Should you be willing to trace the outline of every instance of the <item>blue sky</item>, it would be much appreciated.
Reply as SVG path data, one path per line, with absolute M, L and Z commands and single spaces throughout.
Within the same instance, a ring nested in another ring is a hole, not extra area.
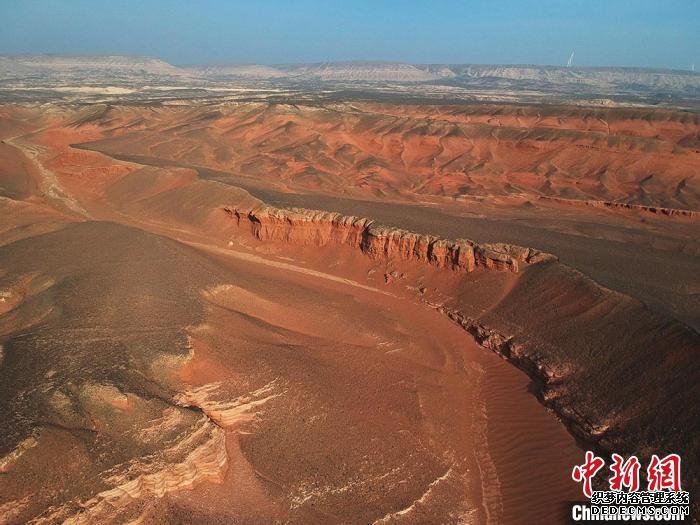
M 261 63 L 306 62 L 341 60 L 386 60 L 412 62 L 565 64 L 571 51 L 576 50 L 575 65 L 586 65 L 688 68 L 695 61 L 700 70 L 700 0 L 472 0 L 453 1 L 379 0 L 371 1 L 261 0 L 235 1 L 213 0 L 187 1 L 170 0 L 114 1 L 84 0 L 0 0 L 0 53 L 30 53 L 129 54 L 156 56 L 175 64 L 252 62 Z

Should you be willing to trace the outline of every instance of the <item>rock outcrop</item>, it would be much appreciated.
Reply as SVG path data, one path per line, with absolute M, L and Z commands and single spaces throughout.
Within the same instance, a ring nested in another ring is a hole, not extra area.
M 257 239 L 265 241 L 273 240 L 302 245 L 324 246 L 331 244 L 342 244 L 359 249 L 365 254 L 373 258 L 395 257 L 401 260 L 423 262 L 437 267 L 458 271 L 470 272 L 479 267 L 500 271 L 519 272 L 522 264 L 534 264 L 542 262 L 556 260 L 555 256 L 535 249 L 502 243 L 482 244 L 466 239 L 448 240 L 436 236 L 421 234 L 397 228 L 386 227 L 375 224 L 371 219 L 330 212 L 297 208 L 284 209 L 267 206 L 251 209 L 224 208 L 225 212 L 235 219 L 239 224 L 248 223 L 252 233 Z
M 46 515 L 34 520 L 33 523 L 50 523 L 61 522 L 72 525 L 111 522 L 118 516 L 122 518 L 138 513 L 140 501 L 160 498 L 173 491 L 191 489 L 195 484 L 207 481 L 220 483 L 228 467 L 228 458 L 226 450 L 225 431 L 203 414 L 193 432 L 183 435 L 181 441 L 162 451 L 149 462 L 133 461 L 127 465 L 125 472 L 117 472 L 104 480 L 109 487 L 86 501 L 72 501 L 56 508 L 50 508 Z
M 595 208 L 642 212 L 661 216 L 690 218 L 695 219 L 700 217 L 700 212 L 691 210 L 653 206 L 640 205 L 622 202 L 614 202 L 598 200 L 587 200 L 567 199 L 549 196 L 537 196 L 541 200 L 550 201 L 573 206 L 586 206 Z

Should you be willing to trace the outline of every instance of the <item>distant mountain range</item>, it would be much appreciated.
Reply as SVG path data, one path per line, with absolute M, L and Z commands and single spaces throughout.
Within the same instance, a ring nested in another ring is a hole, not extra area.
M 159 59 L 146 57 L 138 57 L 114 55 L 102 56 L 41 55 L 0 55 L 0 75 L 22 75 L 36 73 L 72 73 L 76 74 L 103 73 L 111 73 L 116 74 L 120 72 L 143 73 L 158 75 L 182 75 L 182 70 Z
M 540 91 L 562 94 L 600 96 L 631 95 L 680 97 L 687 100 L 697 100 L 700 96 L 700 74 L 689 71 L 631 68 L 594 68 L 523 65 L 415 64 L 387 62 L 329 62 L 308 64 L 175 66 L 157 58 L 118 56 L 18 55 L 0 55 L 0 86 L 14 85 L 19 82 L 55 84 L 74 82 L 91 85 L 100 85 L 108 83 L 124 83 L 133 85 L 184 84 L 195 86 L 232 83 L 276 83 L 307 86 L 323 84 L 358 85 L 366 86 L 394 84 L 440 86 L 473 90 L 499 90 L 510 92 Z

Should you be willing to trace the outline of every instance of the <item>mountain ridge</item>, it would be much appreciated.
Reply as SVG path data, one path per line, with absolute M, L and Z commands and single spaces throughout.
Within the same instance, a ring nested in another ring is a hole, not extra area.
M 57 66 L 62 62 L 67 66 L 72 61 L 86 65 L 103 63 L 107 65 L 115 64 L 130 65 L 129 63 L 154 65 L 180 71 L 197 70 L 201 71 L 216 68 L 246 68 L 255 67 L 294 71 L 299 69 L 330 68 L 337 69 L 343 67 L 355 68 L 366 67 L 382 68 L 397 67 L 410 67 L 427 71 L 437 68 L 484 70 L 495 69 L 535 69 L 545 71 L 588 72 L 612 72 L 670 74 L 700 78 L 700 72 L 669 68 L 650 68 L 634 66 L 574 66 L 570 67 L 551 64 L 454 62 L 417 62 L 382 60 L 340 60 L 334 61 L 262 63 L 254 62 L 223 62 L 192 64 L 179 64 L 171 63 L 159 57 L 146 55 L 112 54 L 73 54 L 51 53 L 34 54 L 28 53 L 14 54 L 0 53 L 0 58 L 5 62 L 13 62 L 26 65 L 38 64 L 44 67 Z
M 158 58 L 120 55 L 0 55 L 0 89 L 8 100 L 25 100 L 63 98 L 74 92 L 100 88 L 93 95 L 98 98 L 108 96 L 127 96 L 135 100 L 161 100 L 191 95 L 193 89 L 205 96 L 233 96 L 232 92 L 239 91 L 238 96 L 284 97 L 291 93 L 317 97 L 347 96 L 397 98 L 466 101 L 484 99 L 493 101 L 583 103 L 598 105 L 639 104 L 646 105 L 666 105 L 693 109 L 700 106 L 700 73 L 689 71 L 634 68 L 467 64 L 417 64 L 381 61 L 347 61 L 264 65 L 260 64 L 232 64 L 176 66 Z M 172 89 L 188 90 L 180 94 L 173 94 Z M 114 92 L 113 87 L 130 90 Z

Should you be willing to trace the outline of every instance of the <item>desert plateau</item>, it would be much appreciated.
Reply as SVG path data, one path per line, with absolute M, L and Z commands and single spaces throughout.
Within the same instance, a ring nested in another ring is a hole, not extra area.
M 573 506 L 588 503 L 572 472 L 589 450 L 609 462 L 616 455 L 639 457 L 644 488 L 650 460 L 677 453 L 682 460 L 679 482 L 697 513 L 700 462 L 700 73 L 659 68 L 576 67 L 572 52 L 567 67 L 362 61 L 174 65 L 159 58 L 120 55 L 0 54 L 0 524 L 570 524 Z M 592 488 L 608 491 L 602 470 Z

